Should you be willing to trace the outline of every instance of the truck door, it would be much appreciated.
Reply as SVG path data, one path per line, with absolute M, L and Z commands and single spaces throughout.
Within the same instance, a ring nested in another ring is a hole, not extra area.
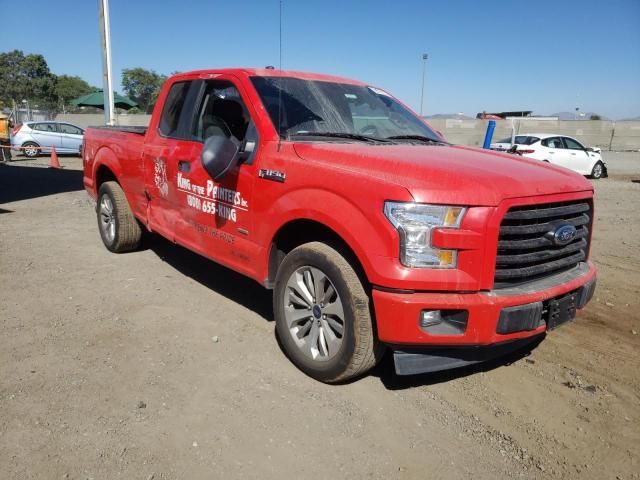
M 195 97 L 202 82 L 198 81 L 179 81 L 172 84 L 164 100 L 163 107 L 159 120 L 152 120 L 146 135 L 142 156 L 144 172 L 145 193 L 147 198 L 147 220 L 151 228 L 171 240 L 175 239 L 176 220 L 179 214 L 177 207 L 180 203 L 178 198 L 177 181 L 179 159 L 192 158 L 197 154 L 197 149 L 193 143 L 185 140 L 187 133 L 186 123 L 191 118 Z M 159 101 L 163 101 L 162 96 Z
M 174 154 L 177 169 L 175 207 L 179 214 L 176 225 L 176 241 L 211 258 L 246 274 L 250 274 L 255 270 L 257 250 L 252 238 L 252 214 L 254 181 L 257 175 L 255 162 L 258 144 L 257 132 L 252 117 L 253 106 L 248 102 L 239 82 L 233 76 L 219 75 L 212 79 L 203 81 L 195 103 L 189 133 L 190 141 L 186 142 L 180 155 Z M 242 153 L 237 164 L 219 181 L 214 181 L 203 167 L 200 157 L 204 141 L 211 136 L 225 136 L 240 141 Z

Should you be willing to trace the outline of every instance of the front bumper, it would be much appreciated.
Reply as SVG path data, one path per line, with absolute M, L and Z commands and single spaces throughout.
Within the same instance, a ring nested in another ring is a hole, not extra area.
M 583 262 L 573 269 L 526 285 L 485 292 L 465 293 L 454 293 L 420 292 L 408 293 L 376 289 L 372 290 L 379 340 L 390 345 L 394 351 L 411 351 L 413 355 L 421 347 L 497 346 L 510 342 L 536 337 L 548 330 L 547 319 L 542 316 L 543 308 L 550 301 L 574 292 L 576 300 L 575 309 L 580 310 L 592 296 L 595 287 L 596 267 L 590 262 Z M 422 310 L 466 310 L 468 314 L 466 328 L 462 334 L 429 335 L 418 323 Z
M 527 348 L 532 348 L 545 338 L 543 333 L 532 337 L 484 346 L 450 347 L 434 347 L 430 348 L 395 350 L 393 353 L 395 370 L 398 375 L 409 375 L 433 372 L 463 367 L 491 360 Z

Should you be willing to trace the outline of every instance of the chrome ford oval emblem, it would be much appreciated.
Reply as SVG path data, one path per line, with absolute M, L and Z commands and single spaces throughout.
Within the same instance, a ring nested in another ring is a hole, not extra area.
M 562 224 L 557 226 L 555 230 L 548 233 L 552 233 L 553 237 L 552 238 L 555 245 L 561 246 L 565 245 L 569 243 L 575 238 L 577 233 L 577 229 L 573 225 L 569 224 Z

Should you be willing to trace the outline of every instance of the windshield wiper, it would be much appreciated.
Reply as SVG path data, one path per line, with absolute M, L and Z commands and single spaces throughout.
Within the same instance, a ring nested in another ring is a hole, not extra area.
M 420 141 L 426 143 L 430 143 L 446 145 L 446 143 L 440 140 L 433 139 L 425 136 L 419 135 L 395 135 L 393 136 L 386 137 L 387 140 L 409 140 Z
M 323 137 L 340 138 L 349 139 L 367 142 L 389 142 L 389 140 L 381 138 L 368 136 L 359 134 L 342 132 L 301 132 L 297 133 L 288 135 L 291 137 L 303 136 L 310 137 Z

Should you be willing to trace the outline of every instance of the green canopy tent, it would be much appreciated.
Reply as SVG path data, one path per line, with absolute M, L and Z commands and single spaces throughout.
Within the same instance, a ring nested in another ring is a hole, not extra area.
M 72 104 L 81 107 L 83 106 L 104 109 L 104 97 L 103 90 L 98 90 L 71 101 Z M 114 107 L 128 110 L 138 106 L 137 103 L 125 96 L 120 95 L 114 92 Z

